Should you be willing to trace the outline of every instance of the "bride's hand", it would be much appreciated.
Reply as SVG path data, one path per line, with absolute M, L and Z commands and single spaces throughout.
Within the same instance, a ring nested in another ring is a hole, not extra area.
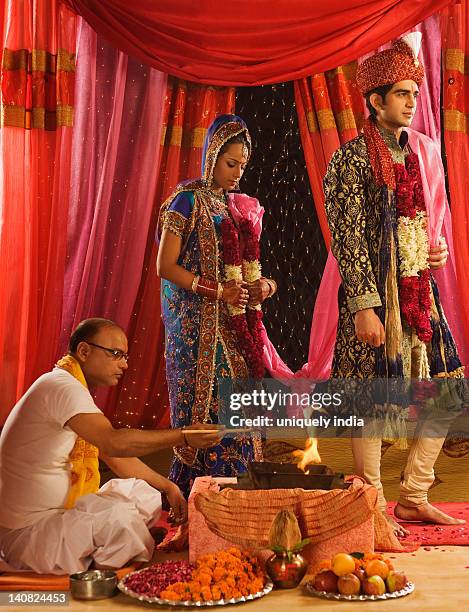
M 232 280 L 223 284 L 223 293 L 221 299 L 227 303 L 236 307 L 241 308 L 247 305 L 249 294 L 247 288 L 247 284 L 243 281 Z

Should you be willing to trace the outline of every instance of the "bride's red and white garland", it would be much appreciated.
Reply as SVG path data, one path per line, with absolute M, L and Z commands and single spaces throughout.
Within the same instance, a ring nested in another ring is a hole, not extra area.
M 251 283 L 261 278 L 260 249 L 252 221 L 248 219 L 241 219 L 239 223 L 239 232 L 231 219 L 227 217 L 221 222 L 221 232 L 223 248 L 224 274 L 225 282 L 233 280 Z M 264 344 L 262 338 L 262 310 L 260 305 L 244 307 L 238 307 L 227 304 L 231 328 L 235 334 L 242 354 L 246 362 L 251 377 L 257 380 L 262 379 L 265 373 L 265 369 L 263 361 Z M 242 259 L 240 244 L 243 244 Z

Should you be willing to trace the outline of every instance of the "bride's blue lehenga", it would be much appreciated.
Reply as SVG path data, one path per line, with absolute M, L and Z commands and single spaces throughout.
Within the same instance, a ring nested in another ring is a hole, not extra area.
M 224 302 L 202 297 L 162 278 L 161 287 L 162 315 L 165 328 L 166 348 L 165 354 L 172 427 L 181 427 L 196 423 L 218 423 L 219 389 L 223 381 L 248 378 L 248 370 L 229 324 L 229 316 Z M 222 146 L 234 136 L 248 132 L 244 122 L 234 115 L 225 115 L 216 119 L 209 129 L 204 150 L 204 178 L 190 182 L 178 187 L 161 207 L 159 227 L 182 237 L 182 246 L 178 264 L 194 274 L 219 282 L 223 281 L 223 248 L 220 229 L 221 221 L 230 214 L 225 196 L 212 191 L 209 187 L 217 157 Z M 169 477 L 188 496 L 194 480 L 197 476 L 234 476 L 247 470 L 248 461 L 261 458 L 261 439 L 255 435 L 238 434 L 234 437 L 226 437 L 217 445 L 208 449 L 175 448 Z

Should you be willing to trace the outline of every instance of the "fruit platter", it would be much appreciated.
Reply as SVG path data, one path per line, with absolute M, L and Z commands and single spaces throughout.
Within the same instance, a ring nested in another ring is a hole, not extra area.
M 256 557 L 235 547 L 227 550 L 201 556 L 194 565 L 186 561 L 165 561 L 131 573 L 124 577 L 118 584 L 118 588 L 127 595 L 141 601 L 168 606 L 200 607 L 241 603 L 262 597 L 272 591 L 273 583 L 267 579 L 259 565 Z
M 365 553 L 358 552 L 350 554 L 338 553 L 331 559 L 322 561 L 318 566 L 313 579 L 306 583 L 305 587 L 308 594 L 327 599 L 352 601 L 357 600 L 378 600 L 393 599 L 408 595 L 414 591 L 414 584 L 408 581 L 404 573 L 395 569 L 391 561 L 379 553 Z

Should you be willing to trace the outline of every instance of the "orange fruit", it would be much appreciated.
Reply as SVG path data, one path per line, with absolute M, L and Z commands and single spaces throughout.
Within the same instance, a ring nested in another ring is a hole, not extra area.
M 337 553 L 333 558 L 331 568 L 334 573 L 339 577 L 354 572 L 355 568 L 355 563 L 354 559 L 351 555 L 344 553 Z
M 365 569 L 367 576 L 371 577 L 372 576 L 380 576 L 383 580 L 387 577 L 390 570 L 387 564 L 383 560 L 375 559 L 370 561 L 366 564 Z

